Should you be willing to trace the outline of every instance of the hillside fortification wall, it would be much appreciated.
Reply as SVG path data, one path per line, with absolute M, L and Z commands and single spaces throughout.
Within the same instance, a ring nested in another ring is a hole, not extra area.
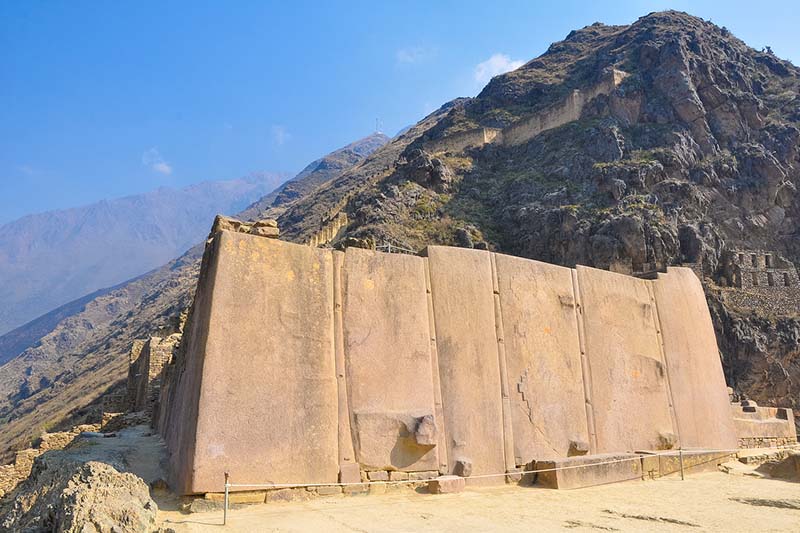
M 580 119 L 584 106 L 598 96 L 611 94 L 627 76 L 625 72 L 615 69 L 608 73 L 596 84 L 585 89 L 576 89 L 560 102 L 548 108 L 513 123 L 502 129 L 483 127 L 448 135 L 425 143 L 425 149 L 429 152 L 460 152 L 470 147 L 474 148 L 493 143 L 510 146 L 523 144 L 543 132 Z
M 467 475 L 467 483 L 503 483 L 503 478 L 477 478 L 473 476 L 513 472 L 534 460 L 555 460 L 575 455 L 686 448 L 730 449 L 738 443 L 711 321 L 699 280 L 690 269 L 672 268 L 652 281 L 584 267 L 571 269 L 480 250 L 430 246 L 421 257 L 351 248 L 342 253 L 224 230 L 215 232 L 208 244 L 194 304 L 178 354 L 165 413 L 158 423 L 171 454 L 170 485 L 180 493 L 219 492 L 226 471 L 236 483 L 324 483 L 445 474 Z

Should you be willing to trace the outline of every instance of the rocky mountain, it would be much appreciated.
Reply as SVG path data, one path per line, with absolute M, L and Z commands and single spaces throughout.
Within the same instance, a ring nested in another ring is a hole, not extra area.
M 652 13 L 627 26 L 592 25 L 573 32 L 541 56 L 512 72 L 494 78 L 477 97 L 454 100 L 352 170 L 292 205 L 279 219 L 285 238 L 305 240 L 322 214 L 342 208 L 350 221 L 331 245 L 391 245 L 414 250 L 431 243 L 485 248 L 568 266 L 581 264 L 641 275 L 673 264 L 691 264 L 704 278 L 728 381 L 737 391 L 763 403 L 800 407 L 800 293 L 791 287 L 731 288 L 723 262 L 735 249 L 772 250 L 796 265 L 800 262 L 800 201 L 796 192 L 800 175 L 800 69 L 770 52 L 752 49 L 725 29 L 678 11 Z
M 112 286 L 153 269 L 180 255 L 203 238 L 207 221 L 217 213 L 236 213 L 271 191 L 289 176 L 264 172 L 241 179 L 205 182 L 182 189 L 162 188 L 144 194 L 100 202 L 83 207 L 29 215 L 0 227 L 0 327 L 1 335 L 53 309 L 92 292 Z
M 645 276 L 668 265 L 689 264 L 703 277 L 728 380 L 737 391 L 765 404 L 800 407 L 800 321 L 796 305 L 771 305 L 770 293 L 732 287 L 725 259 L 736 249 L 771 249 L 797 265 L 800 258 L 798 181 L 800 176 L 800 69 L 768 52 L 753 50 L 725 29 L 684 13 L 670 11 L 650 14 L 627 26 L 593 25 L 577 30 L 519 69 L 494 78 L 476 98 L 456 98 L 362 160 L 276 207 L 274 198 L 249 210 L 248 217 L 277 216 L 282 238 L 302 243 L 326 234 L 327 246 L 393 246 L 415 251 L 431 243 L 490 249 L 564 265 L 582 264 Z M 7 364 L 0 376 L 0 411 L 0 438 L 7 444 L 25 439 L 36 423 L 73 421 L 88 412 L 86 405 L 124 375 L 124 353 L 132 340 L 173 322 L 189 300 L 197 258 L 187 258 L 144 279 L 92 301 L 85 311 L 62 321 L 41 343 Z M 800 302 L 786 287 L 783 302 Z M 69 368 L 64 376 L 53 370 Z
M 181 315 L 191 302 L 203 249 L 200 243 L 180 257 L 144 275 L 110 289 L 78 299 L 0 337 L 0 360 L 8 360 L 0 369 L 0 463 L 9 457 L 9 451 L 28 444 L 46 428 L 70 427 L 74 422 L 94 417 L 102 406 L 102 402 L 120 391 L 120 382 L 127 374 L 128 354 L 133 340 L 147 337 L 158 332 L 171 333 L 177 328 Z M 373 150 L 389 139 L 378 133 L 356 142 L 314 162 L 294 178 L 243 211 L 239 217 L 275 216 L 271 210 L 282 211 L 284 204 L 279 193 L 288 189 L 307 191 L 324 184 L 360 162 Z M 199 241 L 207 234 L 213 215 L 198 223 Z

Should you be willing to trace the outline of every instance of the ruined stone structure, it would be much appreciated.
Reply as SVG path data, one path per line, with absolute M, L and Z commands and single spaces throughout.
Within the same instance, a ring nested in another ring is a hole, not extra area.
M 765 314 L 785 315 L 790 314 L 800 314 L 800 279 L 793 263 L 773 251 L 734 249 L 723 254 L 719 281 L 721 286 L 729 288 L 723 291 L 725 300 L 735 307 L 756 309 Z
M 586 90 L 576 89 L 561 102 L 531 116 L 520 120 L 502 129 L 483 127 L 453 134 L 425 143 L 425 149 L 430 152 L 460 152 L 469 147 L 478 147 L 493 143 L 513 146 L 522 144 L 543 132 L 580 119 L 585 105 L 598 96 L 611 94 L 628 74 L 615 69 L 609 72 L 600 82 Z
M 795 266 L 785 258 L 772 251 L 735 249 L 725 253 L 723 271 L 729 286 L 745 289 L 762 288 L 770 287 L 776 289 L 800 286 L 800 280 Z
M 342 210 L 338 210 L 329 217 L 324 218 L 320 226 L 320 230 L 315 233 L 307 242 L 308 246 L 318 247 L 326 244 L 332 241 L 337 235 L 341 229 L 349 223 L 348 217 L 346 212 Z
M 98 431 L 102 426 L 98 424 L 88 424 L 74 427 L 69 431 L 50 433 L 46 432 L 42 434 L 34 447 L 17 451 L 13 462 L 7 465 L 0 465 L 0 498 L 10 492 L 20 483 L 30 475 L 35 458 L 48 451 L 63 449 L 73 442 L 80 433 L 86 431 Z
M 784 446 L 797 443 L 797 435 L 792 410 L 787 408 L 759 407 L 753 400 L 743 400 L 731 405 L 734 422 L 740 447 L 747 448 Z
M 151 413 L 159 398 L 160 394 L 162 379 L 166 365 L 171 361 L 174 349 L 180 339 L 181 334 L 174 334 L 167 337 L 152 336 L 146 341 L 134 341 L 131 350 L 127 385 L 128 397 L 128 409 L 132 411 L 142 411 Z
M 158 425 L 170 451 L 170 485 L 180 493 L 220 492 L 225 470 L 238 483 L 325 483 L 456 474 L 473 483 L 503 483 L 503 475 L 535 462 L 587 455 L 684 448 L 731 449 L 738 443 L 713 330 L 700 282 L 690 269 L 672 268 L 651 281 L 585 267 L 571 269 L 480 250 L 430 246 L 421 257 L 350 248 L 340 253 L 217 228 L 208 243 L 195 300 L 178 354 L 163 389 Z

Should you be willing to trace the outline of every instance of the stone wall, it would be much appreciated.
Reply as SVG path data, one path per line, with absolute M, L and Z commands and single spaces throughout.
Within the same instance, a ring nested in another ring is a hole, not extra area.
M 153 336 L 146 341 L 134 341 L 131 351 L 127 388 L 128 394 L 128 411 L 151 413 L 160 396 L 161 383 L 165 368 L 172 359 L 174 349 L 181 337 L 179 333 L 165 337 Z
M 23 450 L 17 452 L 13 463 L 0 466 L 0 498 L 10 492 L 22 481 L 29 477 L 35 458 L 47 451 L 65 449 L 82 431 L 96 431 L 100 430 L 100 425 L 80 425 L 67 432 L 43 433 L 35 447 Z
M 759 407 L 752 399 L 730 404 L 740 448 L 775 447 L 797 444 L 797 435 L 792 410 L 787 408 Z
M 432 246 L 420 257 L 350 248 L 342 253 L 225 231 L 217 231 L 207 246 L 195 301 L 177 357 L 164 384 L 158 427 L 171 453 L 170 485 L 180 493 L 219 492 L 226 470 L 235 483 L 327 483 L 373 476 L 429 475 L 431 471 L 466 476 L 501 474 L 499 478 L 473 478 L 467 482 L 503 482 L 502 475 L 536 461 L 586 454 L 678 448 L 734 449 L 737 439 L 713 331 L 700 282 L 690 269 L 672 268 L 653 281 L 582 267 L 575 270 L 478 250 Z
M 800 287 L 800 279 L 794 265 L 789 261 L 773 251 L 735 249 L 726 253 L 723 259 L 724 264 L 723 269 L 728 285 L 744 289 L 767 288 L 777 292 L 787 289 Z
M 561 102 L 501 129 L 481 127 L 453 134 L 426 142 L 424 146 L 425 150 L 431 153 L 442 152 L 460 152 L 470 147 L 480 147 L 486 144 L 494 143 L 512 146 L 522 144 L 543 132 L 579 119 L 586 104 L 598 96 L 611 94 L 628 74 L 618 70 L 612 70 L 599 83 L 585 90 L 576 89 Z

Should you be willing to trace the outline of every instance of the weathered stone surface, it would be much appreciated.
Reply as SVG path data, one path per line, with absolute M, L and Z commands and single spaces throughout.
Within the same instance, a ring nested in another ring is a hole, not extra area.
M 447 454 L 451 474 L 458 460 L 470 460 L 473 464 L 473 474 L 505 472 L 504 440 L 501 390 L 496 332 L 491 260 L 489 252 L 483 251 L 432 246 L 427 248 L 429 263 L 444 416 L 448 447 Z M 479 482 L 498 483 L 490 478 Z
M 729 449 L 738 447 L 732 418 L 725 414 L 730 409 L 724 376 L 711 320 L 700 281 L 689 268 L 669 268 L 667 274 L 660 274 L 653 285 L 677 425 L 681 445 L 685 448 L 698 448 Z
M 335 482 L 338 476 L 337 441 L 337 401 L 333 346 L 333 289 L 332 258 L 329 252 L 223 230 L 215 235 L 206 258 L 207 268 L 199 283 L 194 310 L 188 324 L 187 365 L 166 438 L 172 459 L 170 485 L 183 493 L 220 491 L 225 470 L 238 483 L 296 483 Z M 268 326 L 252 317 L 276 317 Z
M 273 490 L 266 493 L 265 503 L 286 503 L 296 501 L 304 501 L 311 498 L 311 494 L 303 488 L 285 488 L 283 489 Z
M 343 319 L 344 345 L 350 408 L 353 414 L 357 460 L 366 468 L 381 469 L 430 470 L 438 467 L 435 437 L 419 442 L 416 431 L 424 417 L 429 417 L 428 430 L 433 424 L 434 405 L 424 258 L 401 254 L 386 254 L 357 248 L 346 251 L 343 267 Z
M 599 454 L 593 455 L 541 461 L 536 461 L 534 469 L 541 470 L 559 469 L 554 471 L 540 472 L 536 474 L 536 484 L 549 488 L 566 489 L 572 489 L 623 481 L 641 479 L 642 473 L 642 465 L 638 456 L 634 454 Z
M 444 475 L 428 481 L 428 488 L 430 493 L 435 494 L 442 494 L 463 492 L 466 482 L 465 478 L 454 475 Z
M 367 473 L 369 481 L 389 481 L 389 472 L 381 470 L 382 471 L 372 471 Z
M 318 495 L 323 496 L 329 496 L 333 495 L 342 494 L 342 487 L 333 485 L 331 486 L 325 486 L 317 487 L 316 491 Z
M 339 465 L 340 470 L 339 477 L 339 483 L 353 483 L 361 481 L 361 473 L 359 464 L 355 463 L 343 463 Z
M 504 255 L 495 254 L 504 330 L 503 334 L 511 399 L 516 464 L 525 464 L 534 459 L 559 458 L 569 454 L 571 441 L 588 442 L 587 416 L 582 373 L 576 306 L 571 269 Z
M 757 447 L 771 447 L 797 443 L 797 434 L 792 410 L 785 408 L 763 407 L 754 406 L 755 402 L 745 400 L 740 403 L 735 403 L 730 405 L 735 430 L 739 446 L 744 448 Z
M 662 433 L 675 433 L 670 406 L 667 376 L 656 326 L 655 305 L 649 290 L 648 281 L 600 270 L 577 266 L 577 277 L 582 301 L 586 352 L 590 368 L 591 384 L 590 399 L 593 407 L 598 453 L 607 453 L 658 448 Z
M 461 459 L 456 461 L 453 470 L 453 474 L 462 477 L 468 477 L 472 475 L 473 467 L 472 462 L 466 459 Z

